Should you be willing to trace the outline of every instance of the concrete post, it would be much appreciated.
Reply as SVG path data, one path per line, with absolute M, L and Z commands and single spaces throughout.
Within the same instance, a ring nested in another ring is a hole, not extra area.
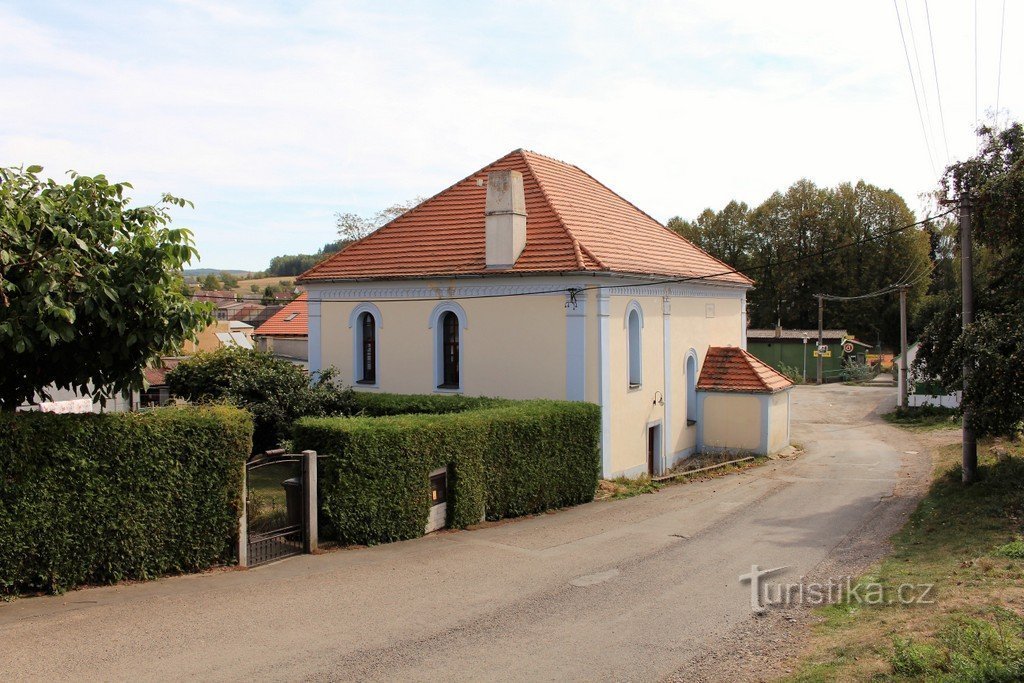
M 238 520 L 237 549 L 238 567 L 248 567 L 248 544 L 247 521 L 247 477 L 248 467 L 243 463 L 242 471 L 241 512 Z
M 305 534 L 305 553 L 311 553 L 316 552 L 318 548 L 318 495 L 317 472 L 317 452 L 312 450 L 306 450 L 302 452 L 303 460 L 304 501 L 306 508 L 304 512 Z

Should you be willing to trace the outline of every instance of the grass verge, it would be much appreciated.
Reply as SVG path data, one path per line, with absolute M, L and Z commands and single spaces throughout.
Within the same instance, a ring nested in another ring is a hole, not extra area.
M 961 419 L 956 409 L 933 406 L 922 406 L 920 407 L 897 408 L 893 411 L 882 415 L 885 420 L 891 424 L 913 431 L 926 431 L 942 429 L 961 428 Z
M 935 475 L 930 490 L 903 529 L 893 537 L 893 552 L 868 576 L 861 577 L 860 584 L 879 583 L 893 596 L 900 585 L 934 584 L 931 604 L 900 605 L 898 601 L 869 605 L 845 601 L 819 609 L 823 622 L 818 625 L 792 681 L 870 680 L 875 681 L 1024 681 L 1024 543 L 1021 538 L 1024 515 L 1024 446 L 979 444 L 981 482 L 966 488 L 960 482 L 959 443 L 939 449 L 935 455 Z
M 595 500 L 618 500 L 649 493 L 655 493 L 662 488 L 675 484 L 707 480 L 734 473 L 762 465 L 771 459 L 765 456 L 757 456 L 752 459 L 742 462 L 729 464 L 713 469 L 697 472 L 691 472 L 681 471 L 670 479 L 659 481 L 653 481 L 647 474 L 634 478 L 621 477 L 609 480 L 601 480 Z

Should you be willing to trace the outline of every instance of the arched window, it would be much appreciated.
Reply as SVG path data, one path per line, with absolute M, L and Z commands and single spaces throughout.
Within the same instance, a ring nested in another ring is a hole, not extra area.
M 373 315 L 369 312 L 364 312 L 359 315 L 357 332 L 359 340 L 359 350 L 358 383 L 367 384 L 376 384 L 376 322 Z
M 453 311 L 447 311 L 441 316 L 439 328 L 441 357 L 440 361 L 441 369 L 441 381 L 437 388 L 446 389 L 458 389 L 460 385 L 459 367 L 460 363 L 460 333 L 458 316 Z
M 686 416 L 689 424 L 695 424 L 697 417 L 697 401 L 696 394 L 697 372 L 697 358 L 695 352 L 691 351 L 687 358 L 685 366 L 686 406 Z
M 627 316 L 628 338 L 628 382 L 630 388 L 636 388 L 642 385 L 642 372 L 641 319 L 638 307 L 629 308 Z

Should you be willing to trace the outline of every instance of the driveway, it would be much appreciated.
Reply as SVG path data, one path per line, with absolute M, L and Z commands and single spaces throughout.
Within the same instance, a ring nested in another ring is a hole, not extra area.
M 20 600 L 0 607 L 0 678 L 204 679 L 615 680 L 726 678 L 716 666 L 739 647 L 758 649 L 744 633 L 759 619 L 750 612 L 750 588 L 737 580 L 755 564 L 765 567 L 787 566 L 793 578 L 872 562 L 885 547 L 879 542 L 898 525 L 912 500 L 893 504 L 901 477 L 918 479 L 927 469 L 924 455 L 914 456 L 912 437 L 881 422 L 875 412 L 892 404 L 894 389 L 830 386 L 794 389 L 792 438 L 807 450 L 803 456 L 716 479 L 664 488 L 657 494 L 603 502 L 472 531 L 445 532 L 409 542 L 295 558 L 249 571 L 222 571 L 139 584 L 81 590 L 59 596 Z

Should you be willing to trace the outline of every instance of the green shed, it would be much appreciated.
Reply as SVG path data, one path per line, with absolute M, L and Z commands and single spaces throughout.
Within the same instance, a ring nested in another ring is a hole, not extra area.
M 817 364 L 815 354 L 818 336 L 818 330 L 788 330 L 778 328 L 774 329 L 747 329 L 747 351 L 777 370 L 781 370 L 783 365 L 793 368 L 804 377 L 806 382 L 817 382 Z M 823 363 L 824 382 L 840 381 L 844 357 L 853 357 L 859 362 L 865 362 L 864 353 L 869 346 L 855 340 L 843 329 L 823 330 L 823 343 L 828 346 Z

